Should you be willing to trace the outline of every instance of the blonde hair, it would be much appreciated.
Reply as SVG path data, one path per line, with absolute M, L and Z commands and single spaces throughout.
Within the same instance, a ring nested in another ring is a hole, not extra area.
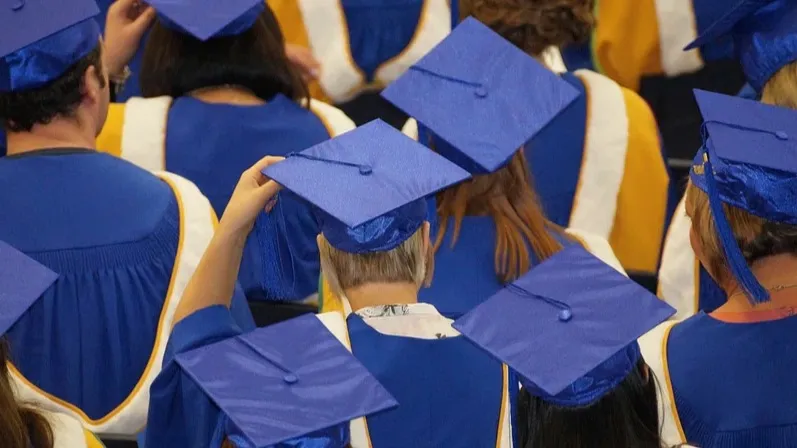
M 389 251 L 359 254 L 354 254 L 342 251 L 332 246 L 322 234 L 319 238 L 319 246 L 321 269 L 333 293 L 339 297 L 343 297 L 346 289 L 354 288 L 369 283 L 412 283 L 419 287 L 430 282 L 433 270 L 433 261 L 432 250 L 424 230 L 427 226 L 422 226 L 413 235 L 397 247 Z
M 761 100 L 764 103 L 793 109 L 797 109 L 797 62 L 793 62 L 783 67 L 771 78 L 767 82 L 763 88 Z
M 761 258 L 786 253 L 797 254 L 797 226 L 769 221 L 754 215 L 740 208 L 723 203 L 723 208 L 732 232 L 749 266 Z M 690 181 L 687 187 L 685 204 L 687 213 L 691 218 L 692 226 L 706 269 L 720 283 L 727 281 L 730 270 L 716 229 L 707 194 L 695 186 Z

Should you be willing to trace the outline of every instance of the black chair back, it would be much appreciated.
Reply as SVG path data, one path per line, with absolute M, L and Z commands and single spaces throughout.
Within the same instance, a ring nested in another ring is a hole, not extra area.
M 263 327 L 284 321 L 306 314 L 317 313 L 317 306 L 297 303 L 283 302 L 251 301 L 250 299 L 249 306 L 254 318 L 255 322 L 258 327 Z

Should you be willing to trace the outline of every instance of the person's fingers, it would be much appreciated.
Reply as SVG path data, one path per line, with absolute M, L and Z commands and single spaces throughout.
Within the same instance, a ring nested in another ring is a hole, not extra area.
M 309 51 L 303 51 L 294 55 L 293 62 L 308 70 L 312 69 L 316 69 L 320 67 L 319 63 Z
M 123 17 L 128 17 L 130 11 L 134 8 L 136 4 L 136 0 L 115 0 L 112 4 L 108 11 L 108 14 L 111 15 Z
M 256 195 L 264 207 L 273 199 L 277 193 L 281 190 L 282 186 L 274 181 L 269 181 L 256 189 Z
M 264 210 L 267 214 L 271 212 L 275 206 L 277 202 L 277 196 L 274 196 L 267 202 L 264 208 Z
M 286 54 L 291 62 L 301 70 L 304 77 L 317 78 L 320 71 L 320 64 L 316 59 L 310 49 L 295 45 L 290 44 L 286 46 Z
M 263 170 L 269 166 L 284 160 L 284 157 L 270 156 L 266 156 L 260 160 L 254 165 L 245 172 L 243 176 L 254 180 L 258 185 L 263 185 L 269 180 L 262 173 Z
M 156 17 L 156 13 L 155 9 L 150 6 L 147 6 L 134 21 L 130 26 L 135 28 L 137 32 L 143 33 L 152 23 Z
M 295 62 L 304 72 L 308 76 L 315 78 L 319 77 L 320 69 L 320 65 L 316 59 L 312 55 L 308 53 L 308 54 L 299 56 L 297 62 Z

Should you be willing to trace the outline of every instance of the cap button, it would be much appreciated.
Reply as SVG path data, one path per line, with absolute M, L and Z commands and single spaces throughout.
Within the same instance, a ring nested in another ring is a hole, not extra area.
M 292 374 L 288 374 L 283 377 L 284 382 L 288 384 L 294 384 L 298 382 L 298 378 L 296 375 Z
M 372 167 L 367 165 L 360 165 L 359 167 L 359 171 L 361 175 L 368 175 L 372 174 Z
M 17 0 L 11 7 L 12 10 L 15 11 L 21 10 L 25 5 L 25 0 Z
M 488 92 L 486 88 L 482 85 L 480 85 L 480 86 L 476 88 L 475 93 L 476 96 L 480 98 L 484 98 L 488 96 Z
M 778 131 L 774 133 L 776 137 L 781 140 L 788 140 L 789 136 L 786 132 L 782 131 Z
M 565 309 L 560 311 L 558 315 L 558 319 L 563 322 L 567 322 L 572 319 L 572 313 L 569 309 Z

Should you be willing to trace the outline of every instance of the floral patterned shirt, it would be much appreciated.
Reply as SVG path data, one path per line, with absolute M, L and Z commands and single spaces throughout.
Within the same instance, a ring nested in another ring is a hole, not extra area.
M 355 312 L 368 325 L 383 334 L 395 336 L 410 337 L 422 339 L 440 339 L 450 337 L 456 337 L 461 335 L 451 325 L 453 321 L 441 315 L 432 304 L 416 303 L 414 304 L 382 305 L 363 308 Z

